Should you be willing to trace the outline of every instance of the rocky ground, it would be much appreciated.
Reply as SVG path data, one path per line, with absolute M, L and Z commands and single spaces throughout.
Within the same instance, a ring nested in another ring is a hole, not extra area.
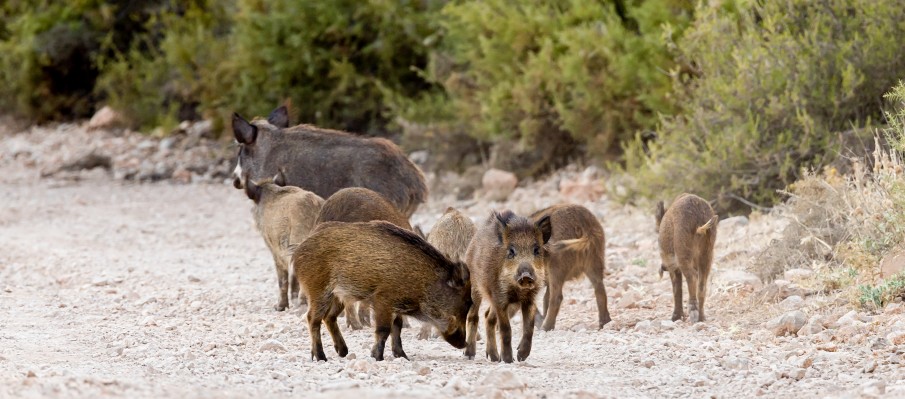
M 470 361 L 442 340 L 416 340 L 417 327 L 403 331 L 403 341 L 410 358 L 375 362 L 367 356 L 373 339 L 371 331 L 343 331 L 352 353 L 344 359 L 337 356 L 324 335 L 329 361 L 316 363 L 309 359 L 309 336 L 298 309 L 280 313 L 272 309 L 277 289 L 269 254 L 252 225 L 249 200 L 226 183 L 232 148 L 188 129 L 168 142 L 127 132 L 87 131 L 82 124 L 0 132 L 0 311 L 0 397 L 352 397 L 707 397 L 905 397 L 905 307 L 896 302 L 875 315 L 851 309 L 847 299 L 803 289 L 812 271 L 799 268 L 766 285 L 744 270 L 771 239 L 777 238 L 786 221 L 771 215 L 721 221 L 706 323 L 669 322 L 672 298 L 668 278 L 661 279 L 651 210 L 617 205 L 602 192 L 594 170 L 567 169 L 539 182 L 523 182 L 505 201 L 457 200 L 454 192 L 439 190 L 412 220 L 427 231 L 447 205 L 460 207 L 477 220 L 493 209 L 510 208 L 522 214 L 563 200 L 584 203 L 600 217 L 607 234 L 607 288 L 613 322 L 598 331 L 593 291 L 587 280 L 569 283 L 556 331 L 535 333 L 534 348 L 526 363 L 494 364 L 483 358 Z M 85 171 L 79 163 L 94 158 L 97 168 Z

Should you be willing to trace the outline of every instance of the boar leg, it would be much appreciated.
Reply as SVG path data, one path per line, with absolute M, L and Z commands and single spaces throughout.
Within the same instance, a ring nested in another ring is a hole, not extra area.
M 392 309 L 375 303 L 374 307 L 375 335 L 375 343 L 370 354 L 378 361 L 384 360 L 384 354 L 386 342 L 392 331 L 393 317 Z
M 309 333 L 311 337 L 311 355 L 313 360 L 317 361 L 321 360 L 326 361 L 327 359 L 324 352 L 320 332 L 322 320 L 326 311 L 326 306 L 321 304 L 324 302 L 312 300 L 314 299 L 309 297 L 309 308 L 307 314 Z
M 404 351 L 403 352 L 401 337 L 401 330 L 403 326 L 403 316 L 397 314 L 394 318 L 392 327 L 391 331 L 392 343 L 392 350 L 395 358 L 408 358 Z
M 297 308 L 305 304 L 305 296 L 301 294 L 300 289 L 299 283 L 297 279 L 287 268 L 287 277 L 289 281 L 290 287 L 289 285 L 290 299 L 293 306 Z
M 564 281 L 557 276 L 551 275 L 549 279 L 549 283 L 547 290 L 549 302 L 545 302 L 545 306 L 550 306 L 545 311 L 545 317 L 542 329 L 546 331 L 554 330 L 555 326 L 555 321 L 560 310 L 563 298 L 562 288 L 563 290 Z M 544 297 L 548 297 L 546 293 Z
M 518 347 L 517 357 L 518 361 L 525 361 L 530 353 L 533 339 L 534 325 L 534 317 L 536 313 L 536 308 L 533 303 L 529 301 L 526 301 L 521 304 L 523 323 L 523 332 L 521 340 Z
M 481 297 L 474 289 L 472 292 L 472 298 L 473 302 L 472 306 L 469 310 L 466 322 L 467 322 L 467 326 L 466 347 L 464 353 L 469 360 L 474 359 L 476 351 L 476 340 L 479 321 L 479 311 L 481 304 Z
M 507 363 L 513 363 L 512 344 L 512 333 L 509 314 L 505 309 L 505 304 L 502 312 L 498 306 L 496 314 L 499 322 L 499 330 L 501 338 L 501 349 L 502 360 Z M 494 336 L 494 343 L 496 341 Z M 488 344 L 490 339 L 488 338 Z
M 704 306 L 708 291 L 709 275 L 712 259 L 712 251 L 710 251 L 710 257 L 704 257 L 699 263 L 700 277 L 698 287 L 698 301 L 699 321 L 704 322 L 705 320 Z
M 697 288 L 698 278 L 697 273 L 693 272 L 685 276 L 687 283 L 687 287 L 689 296 L 688 300 L 689 316 L 689 320 L 692 324 L 700 321 L 700 314 L 698 310 L 698 301 Z
M 496 309 L 491 305 L 485 313 L 485 324 L 487 337 L 486 346 L 486 355 L 492 362 L 499 362 L 500 360 L 499 352 L 497 348 L 496 330 L 498 318 Z
M 599 328 L 601 328 L 612 320 L 611 319 L 608 309 L 607 296 L 603 280 L 604 278 L 604 264 L 602 258 L 599 262 L 595 262 L 586 272 L 586 274 L 594 288 L 599 318 Z
M 371 304 L 367 301 L 361 301 L 358 305 L 358 321 L 364 326 L 370 327 L 371 325 L 370 316 Z
M 284 311 L 288 306 L 288 288 L 289 280 L 288 269 L 285 268 L 280 259 L 274 256 L 274 261 L 279 287 L 279 294 L 278 301 L 274 308 L 277 311 Z
M 354 330 L 359 330 L 363 328 L 358 318 L 358 314 L 355 309 L 358 306 L 362 304 L 353 302 L 345 306 L 344 314 L 348 327 Z
M 437 337 L 438 335 L 435 328 L 431 324 L 424 322 L 421 323 L 421 328 L 417 336 L 418 340 L 425 340 Z
M 337 353 L 341 357 L 345 357 L 348 353 L 348 348 L 340 331 L 337 321 L 337 316 L 343 312 L 344 306 L 342 302 L 338 298 L 334 298 L 331 303 L 324 320 L 329 333 L 334 343 L 334 347 Z
M 672 282 L 674 298 L 674 309 L 671 320 L 674 321 L 680 320 L 683 318 L 682 289 L 682 273 L 678 270 L 669 271 Z

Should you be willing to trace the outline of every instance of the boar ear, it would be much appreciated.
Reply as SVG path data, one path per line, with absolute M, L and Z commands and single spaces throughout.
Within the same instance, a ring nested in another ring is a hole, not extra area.
M 271 112 L 267 119 L 269 123 L 277 127 L 282 128 L 289 128 L 289 119 L 288 110 L 286 106 L 282 105 Z
M 244 119 L 235 112 L 232 119 L 232 126 L 236 141 L 242 144 L 252 144 L 256 140 L 257 132 L 257 128 Z
M 503 239 L 507 232 L 508 228 L 507 223 L 508 223 L 508 219 L 507 215 L 501 214 L 494 210 L 491 214 L 491 219 L 495 226 L 495 230 L 499 243 L 503 244 Z
M 283 187 L 287 185 L 285 173 L 285 168 L 281 167 L 278 172 L 274 177 L 272 182 L 278 186 Z
M 469 282 L 470 276 L 469 270 L 465 264 L 460 262 L 453 263 L 453 268 L 450 273 L 449 279 L 447 281 L 448 285 L 453 288 L 464 288 L 467 284 Z
M 250 179 L 246 173 L 244 177 L 245 181 L 245 192 L 249 199 L 250 199 L 256 203 L 260 200 L 261 191 L 261 187 Z
M 665 214 L 665 207 L 663 201 L 659 201 L 657 204 L 655 214 L 657 225 L 659 226 L 660 223 L 662 219 Z
M 535 227 L 541 232 L 544 244 L 547 244 L 552 234 L 552 227 L 549 215 L 547 215 L 538 220 L 535 224 Z

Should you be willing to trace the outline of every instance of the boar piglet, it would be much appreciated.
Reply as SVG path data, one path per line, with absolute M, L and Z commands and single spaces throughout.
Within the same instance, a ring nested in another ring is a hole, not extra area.
M 536 312 L 534 302 L 537 292 L 543 287 L 549 255 L 546 246 L 551 236 L 552 230 L 549 215 L 534 222 L 507 211 L 502 213 L 493 212 L 490 216 L 478 229 L 468 248 L 466 260 L 472 274 L 472 296 L 474 303 L 468 317 L 468 336 L 465 354 L 470 360 L 474 358 L 477 327 L 479 321 L 478 312 L 482 298 L 489 302 L 489 308 L 486 314 L 486 353 L 490 360 L 496 362 L 501 360 L 500 354 L 497 349 L 496 330 L 498 323 L 502 343 L 502 360 L 510 364 L 513 360 L 511 342 L 510 307 L 514 311 L 521 308 L 523 321 L 523 333 L 518 349 L 518 360 L 523 361 L 530 355 Z
M 431 323 L 441 331 L 445 340 L 457 348 L 465 347 L 465 321 L 472 304 L 469 270 L 463 263 L 452 262 L 414 233 L 384 221 L 374 221 L 366 223 L 350 223 L 328 222 L 317 226 L 315 230 L 294 252 L 292 260 L 298 280 L 308 297 L 309 306 L 307 317 L 312 344 L 311 349 L 312 359 L 326 360 L 320 334 L 321 322 L 325 323 L 339 355 L 343 357 L 349 352 L 336 321 L 343 308 L 343 303 L 366 300 L 372 303 L 374 309 L 375 343 L 370 354 L 377 360 L 383 360 L 386 340 L 392 334 L 392 349 L 395 357 L 407 357 L 403 350 L 400 335 L 404 315 Z
M 717 231 L 718 217 L 708 202 L 698 196 L 686 193 L 678 196 L 666 210 L 662 201 L 657 204 L 656 219 L 661 259 L 661 276 L 663 271 L 669 272 L 672 282 L 674 297 L 674 309 L 672 320 L 678 320 L 683 317 L 682 296 L 682 277 L 686 277 L 689 294 L 689 318 L 691 322 L 705 321 L 704 305 L 708 287 L 708 278 L 710 273 Z
M 530 219 L 537 221 L 548 216 L 553 229 L 549 244 L 550 256 L 546 282 L 547 288 L 543 299 L 544 315 L 542 328 L 546 331 L 554 329 L 556 318 L 560 310 L 563 298 L 563 286 L 565 282 L 586 275 L 594 288 L 599 318 L 598 326 L 601 328 L 611 320 L 607 304 L 607 296 L 603 281 L 605 265 L 605 236 L 601 224 L 591 211 L 581 205 L 555 205 L 534 213 Z
M 339 190 L 326 200 L 317 218 L 317 224 L 333 221 L 338 222 L 366 222 L 380 220 L 386 221 L 404 229 L 412 230 L 408 218 L 383 196 L 375 191 L 359 187 L 351 187 Z M 369 304 L 365 302 L 345 303 L 345 313 L 347 324 L 350 328 L 357 330 L 361 329 L 363 324 L 370 326 L 369 311 Z
M 326 199 L 344 187 L 364 187 L 377 192 L 384 196 L 407 217 L 414 213 L 419 204 L 427 200 L 428 190 L 422 172 L 394 143 L 382 138 L 369 138 L 338 131 L 323 129 L 308 125 L 289 126 L 288 108 L 281 106 L 272 112 L 267 119 L 255 119 L 250 122 L 237 115 L 233 114 L 232 125 L 235 138 L 239 146 L 238 158 L 234 175 L 234 185 L 240 189 L 244 183 L 242 173 L 247 173 L 252 180 L 273 176 L 279 167 L 285 167 L 287 184 L 306 189 Z
M 289 266 L 293 248 L 303 241 L 314 228 L 316 218 L 324 201 L 317 195 L 297 187 L 282 187 L 283 177 L 280 172 L 275 178 L 256 182 L 249 179 L 245 187 L 246 194 L 255 204 L 252 212 L 257 230 L 259 231 L 272 255 L 279 285 L 279 295 L 277 303 L 274 307 L 277 311 L 283 311 L 288 307 L 287 290 L 291 295 L 293 302 L 300 299 L 298 282 L 289 276 Z
M 452 207 L 448 207 L 444 213 L 436 223 L 427 238 L 427 241 L 449 259 L 455 262 L 464 262 L 466 252 L 469 244 L 475 233 L 476 228 L 471 219 L 459 211 Z M 418 339 L 426 339 L 430 338 L 432 329 L 429 324 L 423 324 L 421 330 L 418 335 Z

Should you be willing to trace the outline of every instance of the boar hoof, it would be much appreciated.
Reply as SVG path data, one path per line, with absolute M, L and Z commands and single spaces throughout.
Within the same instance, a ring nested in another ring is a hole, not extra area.
M 682 319 L 683 317 L 684 316 L 680 313 L 673 313 L 671 320 L 674 321 L 678 321 Z
M 554 330 L 555 326 L 555 323 L 544 323 L 542 327 L 543 330 L 545 331 L 549 331 Z
M 346 357 L 349 351 L 347 346 L 345 345 L 338 345 L 334 347 L 338 355 L 339 356 L 343 358 Z
M 312 351 L 312 360 L 317 361 L 327 361 L 327 359 L 325 354 L 322 350 L 318 350 L 316 351 Z
M 487 351 L 486 354 L 490 361 L 495 362 L 500 362 L 501 359 L 498 353 Z M 511 362 L 511 358 L 510 361 L 508 362 Z
M 525 361 L 528 357 L 530 353 L 530 347 L 521 345 L 518 349 L 517 356 L 518 361 L 520 362 Z
M 383 361 L 384 359 L 383 351 L 379 350 L 376 344 L 375 344 L 373 348 L 372 347 L 371 355 L 375 360 L 379 361 Z
M 503 362 L 508 363 L 512 363 L 513 361 L 512 355 L 510 354 L 504 354 L 503 357 Z M 497 361 L 499 361 L 498 359 Z
M 602 319 L 599 324 L 599 328 L 602 328 L 607 324 L 613 320 L 608 315 Z
M 689 321 L 692 323 L 696 323 L 702 321 L 697 310 L 695 310 L 689 312 Z
M 398 359 L 399 358 L 404 358 L 408 360 L 409 358 L 401 348 L 397 350 L 395 347 L 393 350 L 394 357 Z
M 288 305 L 289 304 L 282 303 L 282 302 L 275 305 L 274 304 L 274 309 L 279 312 L 281 312 L 287 309 Z

